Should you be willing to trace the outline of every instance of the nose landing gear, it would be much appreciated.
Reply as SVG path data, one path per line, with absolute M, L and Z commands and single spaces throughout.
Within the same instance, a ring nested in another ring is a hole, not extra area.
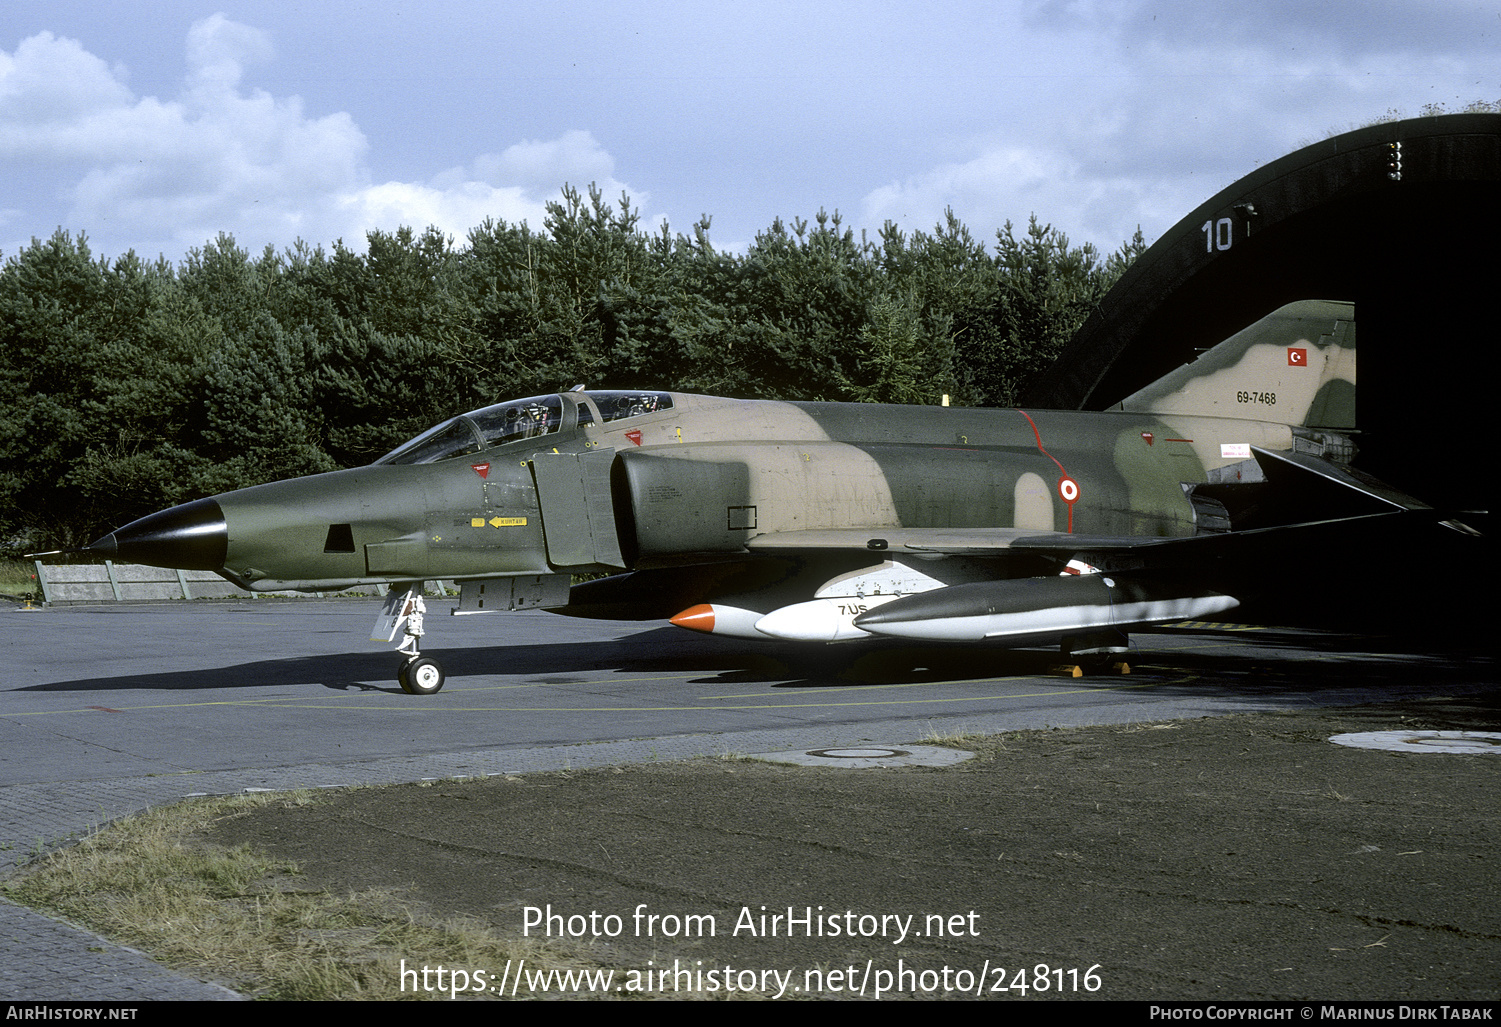
M 394 586 L 390 592 L 372 638 L 378 640 L 383 632 L 388 642 L 394 640 L 398 629 L 404 632 L 402 642 L 396 650 L 406 658 L 398 669 L 398 680 L 405 693 L 425 695 L 437 693 L 445 683 L 445 673 L 436 659 L 420 655 L 418 641 L 424 633 L 423 622 L 426 609 L 421 592 L 421 582 L 398 595 Z

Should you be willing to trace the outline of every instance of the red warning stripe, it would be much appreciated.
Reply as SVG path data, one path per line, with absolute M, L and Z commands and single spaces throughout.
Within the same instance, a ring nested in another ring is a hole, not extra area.
M 1065 501 L 1067 508 L 1067 532 L 1072 533 L 1073 507 L 1081 493 L 1077 481 L 1071 477 L 1062 464 L 1045 449 L 1042 443 L 1039 429 L 1031 417 L 1025 411 L 1018 408 L 1017 410 L 1027 421 L 1033 430 L 1038 450 L 1057 466 L 1062 476 L 1057 485 L 1060 497 Z

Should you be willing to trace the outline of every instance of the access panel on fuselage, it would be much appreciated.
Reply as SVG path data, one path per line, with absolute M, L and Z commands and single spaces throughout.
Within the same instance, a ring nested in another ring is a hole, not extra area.
M 616 568 L 625 568 L 615 522 L 610 490 L 610 469 L 614 456 L 612 452 L 540 453 L 531 460 L 543 525 L 543 531 L 549 562 L 556 567 L 573 567 L 599 565 Z

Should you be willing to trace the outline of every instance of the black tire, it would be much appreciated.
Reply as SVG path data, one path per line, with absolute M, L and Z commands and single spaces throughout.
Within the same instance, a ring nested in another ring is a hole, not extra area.
M 403 690 L 409 694 L 422 695 L 434 694 L 442 688 L 446 678 L 440 664 L 432 658 L 420 656 L 408 660 L 399 668 L 398 679 Z

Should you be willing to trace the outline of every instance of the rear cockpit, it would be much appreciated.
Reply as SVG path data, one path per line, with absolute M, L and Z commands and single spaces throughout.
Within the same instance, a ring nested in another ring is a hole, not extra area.
M 607 423 L 671 410 L 674 404 L 672 395 L 664 392 L 597 391 L 581 393 L 592 406 L 598 409 L 603 421 Z M 583 425 L 586 407 L 581 404 L 578 421 Z
M 577 391 L 559 395 L 540 396 L 504 402 L 466 413 L 435 426 L 377 460 L 375 464 L 423 464 L 470 455 L 518 441 L 534 440 L 584 427 L 605 425 L 612 429 L 620 422 L 673 409 L 673 396 L 665 392 L 621 391 Z

